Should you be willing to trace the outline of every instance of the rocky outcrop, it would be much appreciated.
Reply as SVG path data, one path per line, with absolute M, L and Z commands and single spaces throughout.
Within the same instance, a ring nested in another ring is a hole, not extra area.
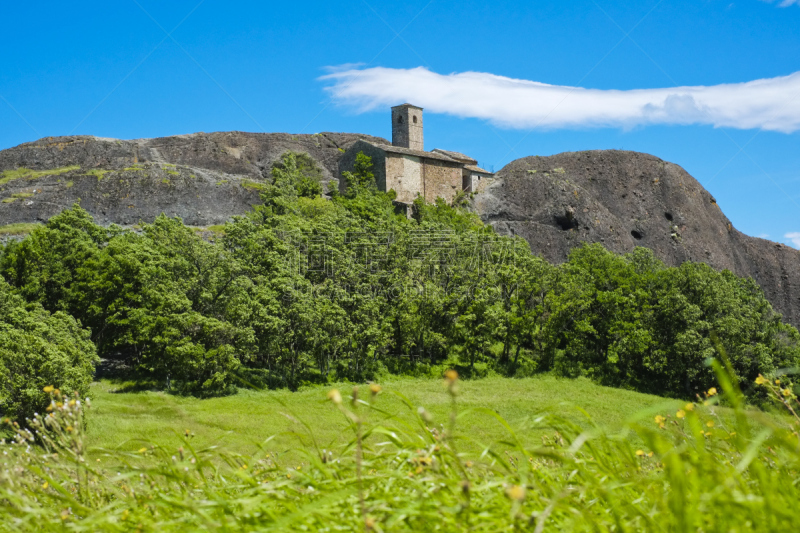
M 570 250 L 584 242 L 599 242 L 615 252 L 628 252 L 638 245 L 649 247 L 668 265 L 677 265 L 689 259 L 754 278 L 786 320 L 800 327 L 800 252 L 780 244 L 747 236 L 736 230 L 707 191 L 682 168 L 650 155 L 623 151 L 589 151 L 519 159 L 504 167 L 473 201 L 472 209 L 501 233 L 523 236 L 535 252 L 553 262 L 564 262 Z M 273 163 L 287 150 L 306 152 L 319 163 L 326 187 L 336 187 L 341 153 L 359 139 L 387 145 L 387 140 L 364 135 L 337 133 L 301 135 L 228 132 L 125 141 L 83 136 L 48 138 L 0 151 L 0 225 L 44 221 L 77 201 L 100 223 L 130 225 L 151 221 L 161 213 L 182 218 L 189 225 L 204 227 L 220 224 L 260 203 L 259 190 L 269 177 Z
M 647 154 L 625 151 L 610 150 L 564 153 L 548 157 L 527 157 L 512 162 L 500 171 L 491 185 L 473 201 L 473 209 L 500 233 L 518 235 L 526 239 L 534 251 L 552 262 L 563 262 L 571 249 L 585 242 L 598 242 L 618 253 L 630 252 L 635 246 L 649 247 L 668 265 L 678 265 L 687 260 L 704 262 L 718 269 L 728 269 L 741 276 L 750 276 L 760 284 L 769 300 L 788 322 L 800 326 L 800 251 L 780 244 L 745 235 L 735 229 L 719 207 L 712 195 L 681 167 Z
M 254 204 L 260 203 L 259 189 L 269 177 L 273 163 L 286 151 L 306 152 L 320 164 L 325 185 L 337 180 L 339 155 L 357 139 L 387 143 L 384 139 L 356 134 L 328 133 L 309 135 L 267 134 L 228 132 L 207 134 L 201 133 L 162 138 L 125 141 L 85 136 L 46 138 L 0 152 L 0 225 L 43 221 L 77 202 L 94 216 L 98 223 L 130 225 L 151 221 L 161 213 L 181 217 L 188 225 L 203 226 L 221 224 L 234 215 L 245 213 Z

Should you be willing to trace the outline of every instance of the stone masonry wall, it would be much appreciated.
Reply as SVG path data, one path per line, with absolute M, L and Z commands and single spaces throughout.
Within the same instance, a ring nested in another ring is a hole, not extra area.
M 434 203 L 437 197 L 442 197 L 446 202 L 451 202 L 455 196 L 462 188 L 462 166 L 457 163 L 452 163 L 436 160 L 425 160 L 423 166 L 424 194 L 425 200 L 430 203 Z
M 384 190 L 394 189 L 397 194 L 396 201 L 404 203 L 412 203 L 422 189 L 422 165 L 419 158 L 414 156 L 389 154 L 386 158 L 386 184 Z

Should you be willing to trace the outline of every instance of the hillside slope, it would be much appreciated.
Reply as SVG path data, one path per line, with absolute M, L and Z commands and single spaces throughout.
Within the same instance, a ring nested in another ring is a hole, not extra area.
M 784 245 L 744 235 L 735 229 L 708 192 L 682 168 L 650 155 L 623 151 L 588 151 L 519 159 L 504 167 L 485 191 L 474 198 L 472 209 L 502 233 L 524 236 L 535 252 L 554 262 L 565 261 L 569 250 L 585 242 L 599 242 L 615 252 L 628 252 L 638 245 L 649 247 L 670 266 L 687 260 L 700 261 L 756 279 L 775 308 L 791 323 L 800 327 L 800 252 Z M 18 223 L 42 222 L 78 201 L 100 223 L 129 225 L 151 221 L 161 213 L 180 217 L 189 225 L 204 227 L 219 224 L 259 203 L 259 188 L 269 177 L 272 164 L 287 150 L 306 152 L 320 164 L 325 182 L 339 179 L 339 158 L 343 150 L 360 138 L 386 144 L 386 140 L 359 134 L 331 133 L 304 135 L 221 132 L 125 141 L 84 136 L 48 138 L 0 151 L 0 226 Z
M 728 269 L 741 276 L 750 276 L 760 284 L 771 303 L 791 324 L 800 325 L 800 251 L 781 244 L 745 235 L 734 228 L 711 194 L 681 167 L 647 154 L 625 151 L 610 150 L 564 153 L 547 157 L 528 157 L 516 160 L 499 171 L 495 182 L 474 199 L 473 209 L 501 233 L 518 235 L 526 239 L 534 251 L 553 262 L 564 262 L 569 251 L 583 242 L 599 242 L 615 252 L 625 253 L 637 246 L 650 247 L 667 265 L 678 265 L 686 260 L 704 262 L 718 269 Z
M 272 165 L 284 152 L 291 150 L 308 153 L 321 164 L 325 184 L 338 176 L 338 156 L 352 143 L 361 138 L 386 143 L 383 139 L 354 134 L 328 133 L 310 135 L 268 134 L 227 132 L 206 134 L 202 133 L 162 138 L 124 141 L 86 136 L 48 138 L 0 151 L 0 225 L 43 221 L 77 202 L 94 216 L 98 223 L 130 225 L 151 221 L 162 212 L 170 216 L 180 216 L 188 225 L 207 226 L 223 223 L 233 215 L 244 213 L 260 201 L 258 187 L 269 178 Z

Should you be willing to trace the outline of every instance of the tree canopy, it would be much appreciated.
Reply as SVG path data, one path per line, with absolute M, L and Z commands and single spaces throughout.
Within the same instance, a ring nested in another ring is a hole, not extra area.
M 94 361 L 94 345 L 101 357 L 121 360 L 136 374 L 191 394 L 212 395 L 230 392 L 237 384 L 257 382 L 272 387 L 292 387 L 332 379 L 369 380 L 383 373 L 434 373 L 441 365 L 457 365 L 464 375 L 498 372 L 511 376 L 550 371 L 565 376 L 587 376 L 604 384 L 677 397 L 691 397 L 714 384 L 715 377 L 705 361 L 724 350 L 738 377 L 749 379 L 800 363 L 800 334 L 777 315 L 755 282 L 695 262 L 668 268 L 644 248 L 619 256 L 596 244 L 575 249 L 565 264 L 555 266 L 532 254 L 523 239 L 500 236 L 465 208 L 417 199 L 412 220 L 395 212 L 393 191 L 377 191 L 369 158 L 359 153 L 354 172 L 346 174 L 347 192 L 323 199 L 320 172 L 308 156 L 288 152 L 275 167 L 262 193 L 264 204 L 224 225 L 224 234 L 210 241 L 178 219 L 162 216 L 138 231 L 99 227 L 78 205 L 57 215 L 22 241 L 5 246 L 0 257 L 1 290 L 20 317 L 44 316 L 39 330 L 24 319 L 7 319 L 13 331 L 36 331 L 39 343 L 52 342 L 56 351 L 82 369 Z M 62 381 L 78 391 L 84 379 L 63 377 Z

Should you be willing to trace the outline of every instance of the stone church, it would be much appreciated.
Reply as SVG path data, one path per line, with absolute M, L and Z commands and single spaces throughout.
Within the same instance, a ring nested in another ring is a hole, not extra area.
M 418 195 L 432 203 L 439 197 L 450 203 L 459 191 L 476 192 L 484 188 L 492 174 L 477 166 L 477 161 L 461 153 L 438 149 L 428 152 L 424 151 L 423 122 L 423 109 L 407 103 L 391 108 L 392 126 L 392 145 L 379 144 L 360 140 L 353 144 L 342 157 L 339 164 L 340 172 L 352 171 L 357 154 L 362 152 L 372 158 L 373 170 L 378 188 L 382 191 L 394 190 L 397 195 L 394 203 L 409 206 Z M 340 189 L 347 188 L 344 180 L 340 178 Z

